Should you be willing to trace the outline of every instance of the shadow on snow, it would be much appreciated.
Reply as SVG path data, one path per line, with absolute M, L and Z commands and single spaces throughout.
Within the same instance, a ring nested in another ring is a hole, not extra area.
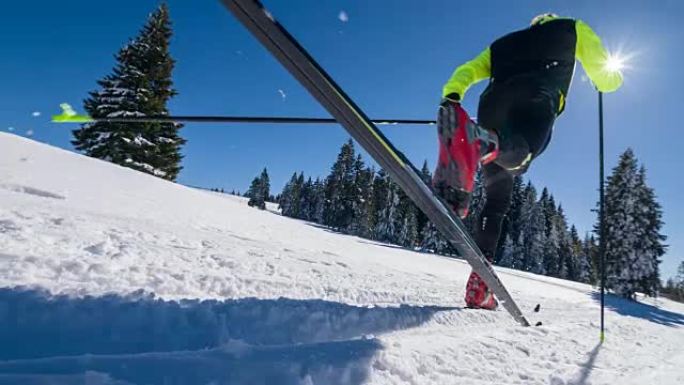
M 684 315 L 655 307 L 655 306 L 630 300 L 606 293 L 605 298 L 605 306 L 609 309 L 621 315 L 645 319 L 652 322 L 671 327 L 684 325 Z M 591 293 L 593 299 L 600 302 L 600 292 L 594 292 Z
M 599 343 L 593 348 L 591 352 L 588 353 L 589 357 L 586 363 L 582 365 L 582 369 L 576 381 L 569 382 L 574 385 L 585 385 L 589 384 L 588 380 L 590 376 L 592 371 L 595 367 L 594 365 L 602 345 Z
M 197 300 L 165 301 L 144 293 L 77 298 L 63 295 L 52 296 L 42 291 L 19 288 L 2 288 L 0 292 L 0 377 L 0 383 L 43 384 L 188 384 L 192 383 L 233 384 L 361 383 L 367 377 L 372 358 L 383 346 L 373 335 L 419 326 L 429 320 L 437 313 L 458 308 L 406 306 L 392 307 L 362 307 L 320 300 L 273 299 Z

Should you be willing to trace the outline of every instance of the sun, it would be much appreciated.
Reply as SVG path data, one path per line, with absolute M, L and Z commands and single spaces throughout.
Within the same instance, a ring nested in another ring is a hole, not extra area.
M 606 61 L 604 65 L 605 70 L 612 72 L 621 72 L 625 67 L 625 58 L 618 54 L 609 54 Z

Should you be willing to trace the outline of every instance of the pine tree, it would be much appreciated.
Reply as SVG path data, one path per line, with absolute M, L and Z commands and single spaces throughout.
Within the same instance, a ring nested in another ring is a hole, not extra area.
M 555 227 L 560 235 L 559 246 L 557 253 L 557 263 L 558 269 L 557 276 L 561 278 L 578 281 L 579 267 L 578 256 L 575 252 L 572 235 L 571 231 L 568 230 L 568 226 L 564 211 L 561 205 L 556 208 Z
M 352 213 L 353 217 L 348 229 L 348 233 L 363 237 L 370 237 L 371 229 L 372 186 L 373 182 L 373 171 L 365 166 L 360 154 L 359 153 L 354 164 L 354 184 L 351 196 L 352 200 Z
M 390 178 L 384 170 L 380 169 L 373 179 L 372 197 L 371 230 L 371 238 L 379 240 L 383 237 L 385 230 L 386 222 L 385 211 L 388 204 Z
M 245 195 L 247 197 L 249 197 L 248 206 L 256 207 L 262 210 L 266 209 L 266 202 L 270 194 L 270 179 L 266 168 L 264 168 L 262 172 L 259 176 L 254 178 L 250 185 L 250 186 Z
M 476 234 L 476 227 L 478 226 L 485 202 L 486 198 L 483 181 L 482 169 L 480 168 L 476 174 L 473 191 L 471 195 L 467 217 L 464 219 L 463 223 L 473 238 Z
M 314 217 L 315 207 L 313 183 L 312 179 L 309 177 L 304 183 L 304 176 L 301 172 L 301 190 L 299 200 L 300 211 L 299 214 L 299 218 L 308 221 L 312 221 Z
M 517 253 L 519 246 L 512 239 L 510 234 L 505 235 L 504 242 L 500 242 L 502 246 L 500 258 L 498 263 L 500 266 L 512 268 L 520 269 L 519 262 L 520 261 L 517 257 Z
M 325 195 L 326 199 L 324 210 L 324 224 L 341 231 L 346 231 L 353 219 L 353 203 L 355 199 L 356 192 L 354 183 L 355 179 L 354 175 L 355 153 L 353 143 L 350 138 L 341 148 L 336 161 L 332 166 L 330 175 L 326 179 Z
M 280 199 L 278 201 L 280 210 L 282 215 L 289 217 L 293 217 L 293 211 L 295 203 L 293 200 L 293 189 L 297 179 L 297 173 L 295 172 L 292 176 L 290 180 L 286 183 L 280 195 Z
M 546 241 L 544 213 L 541 206 L 536 199 L 536 190 L 530 182 L 525 189 L 525 199 L 522 206 L 521 211 L 522 226 L 520 235 L 523 240 L 520 244 L 524 245 L 523 269 L 538 274 L 545 274 L 544 263 L 543 265 L 544 255 L 544 245 Z
M 313 209 L 312 216 L 311 220 L 322 225 L 323 221 L 323 217 L 325 202 L 325 187 L 324 182 L 317 178 L 313 186 Z
M 249 198 L 248 205 L 252 207 L 256 207 L 260 209 L 265 209 L 265 202 L 261 193 L 261 181 L 259 177 L 255 177 L 252 181 L 249 188 L 244 196 Z
M 593 274 L 591 261 L 589 253 L 587 253 L 583 243 L 579 236 L 578 232 L 575 226 L 573 225 L 570 231 L 570 240 L 572 247 L 572 254 L 576 262 L 577 270 L 575 279 L 580 282 L 587 283 L 591 283 Z
M 567 271 L 560 272 L 566 267 L 561 259 L 560 253 L 562 239 L 564 235 L 564 230 L 560 228 L 561 222 L 558 211 L 556 209 L 554 197 L 549 195 L 547 188 L 544 188 L 539 201 L 539 205 L 543 215 L 544 227 L 544 233 L 546 240 L 543 246 L 543 262 L 545 274 L 565 278 L 567 275 Z
M 405 247 L 414 247 L 418 242 L 418 236 L 417 217 L 418 209 L 410 198 L 400 189 L 398 185 L 394 185 L 399 195 L 399 203 L 398 212 L 399 216 L 395 235 L 396 243 Z
M 390 180 L 388 180 L 384 207 L 381 208 L 376 229 L 376 239 L 390 243 L 398 244 L 398 235 L 402 225 L 400 207 L 400 198 L 399 187 Z
M 520 233 L 523 225 L 522 220 L 522 208 L 525 198 L 525 194 L 523 186 L 523 181 L 521 176 L 516 176 L 513 181 L 511 205 L 503 221 L 500 239 L 505 240 L 498 243 L 495 259 L 495 263 L 500 264 L 500 260 L 503 256 L 503 249 L 506 237 L 509 237 L 515 244 L 520 238 Z M 509 255 L 508 260 L 511 265 L 504 265 L 510 267 L 514 265 L 519 266 L 522 264 L 513 262 L 514 261 L 522 260 L 524 257 L 520 248 L 518 248 L 515 255 Z
M 437 254 L 441 254 L 450 253 L 450 248 L 449 244 L 446 240 L 437 229 L 432 222 L 428 221 L 424 226 L 421 232 L 422 233 L 421 250 L 432 252 Z
M 424 235 L 423 230 L 427 230 L 429 228 L 428 223 L 428 217 L 420 209 L 416 209 L 416 225 L 419 230 L 418 235 L 419 243 L 422 245 L 425 238 L 425 233 Z M 422 180 L 428 185 L 432 185 L 432 175 L 430 170 L 428 166 L 427 160 L 425 160 L 421 169 L 420 174 Z
M 261 189 L 260 193 L 265 201 L 269 201 L 272 198 L 270 194 L 270 178 L 269 176 L 266 168 L 264 168 L 260 176 Z
M 659 284 L 658 269 L 659 257 L 664 254 L 665 247 L 662 243 L 665 237 L 659 233 L 662 223 L 661 218 L 662 212 L 653 192 L 645 183 L 645 170 L 639 171 L 636 157 L 631 149 L 627 149 L 622 155 L 607 182 L 605 204 L 605 219 L 606 223 L 605 244 L 606 269 L 607 273 L 606 286 L 622 296 L 633 299 L 636 291 L 642 291 L 648 295 L 656 295 Z
M 601 265 L 599 252 L 599 248 L 596 240 L 593 235 L 586 234 L 583 244 L 583 252 L 588 258 L 590 263 L 592 274 L 590 278 L 590 283 L 597 285 L 600 280 Z
M 661 286 L 659 270 L 660 259 L 665 253 L 666 247 L 663 243 L 667 237 L 660 233 L 663 224 L 662 217 L 662 210 L 660 205 L 656 199 L 654 190 L 647 185 L 646 180 L 646 168 L 642 165 L 637 175 L 637 221 L 642 230 L 642 234 L 638 239 L 638 244 L 640 251 L 639 265 L 634 267 L 640 269 L 643 276 L 639 281 L 637 290 L 649 296 L 656 296 Z
M 169 44 L 172 32 L 167 4 L 161 4 L 157 10 L 150 15 L 139 35 L 120 50 L 116 56 L 117 63 L 111 74 L 98 81 L 100 91 L 92 91 L 84 102 L 84 108 L 93 118 L 116 117 L 130 117 L 156 115 L 168 115 L 167 102 L 178 93 L 173 88 L 171 79 L 174 62 L 169 51 Z M 183 125 L 171 122 L 158 123 L 121 123 L 97 122 L 85 124 L 79 129 L 73 131 L 74 138 L 72 142 L 76 149 L 82 151 L 89 156 L 105 160 L 174 181 L 182 167 L 180 149 L 185 142 L 178 134 Z

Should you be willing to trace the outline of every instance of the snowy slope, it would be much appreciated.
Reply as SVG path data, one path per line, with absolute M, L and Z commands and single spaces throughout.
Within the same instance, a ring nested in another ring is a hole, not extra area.
M 307 223 L 252 209 L 240 198 L 196 190 L 8 134 L 0 134 L 0 384 L 221 384 L 225 383 L 278 384 L 684 384 L 684 306 L 663 299 L 646 305 L 608 297 L 607 342 L 598 346 L 598 301 L 591 286 L 504 269 L 497 269 L 510 291 L 527 312 L 541 302 L 542 313 L 529 315 L 532 321 L 543 320 L 544 327 L 519 328 L 504 310 L 493 312 L 464 310 L 462 296 L 469 268 L 463 261 L 409 251 L 335 233 Z

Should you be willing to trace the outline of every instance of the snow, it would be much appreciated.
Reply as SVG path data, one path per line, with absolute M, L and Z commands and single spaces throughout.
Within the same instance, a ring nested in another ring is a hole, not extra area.
M 596 291 L 587 285 L 506 269 L 496 269 L 506 285 L 533 322 L 543 321 L 543 327 L 519 327 L 504 310 L 492 312 L 463 309 L 463 289 L 470 268 L 461 260 L 416 252 L 335 233 L 312 224 L 279 216 L 271 204 L 266 211 L 249 208 L 244 198 L 194 189 L 7 133 L 0 135 L 0 383 L 23 384 L 357 384 L 684 384 L 684 305 L 662 299 L 633 302 L 607 296 L 606 343 L 598 344 L 599 305 Z M 539 314 L 530 311 L 538 302 L 543 306 Z
M 341 10 L 338 15 L 338 19 L 342 22 L 345 23 L 349 21 L 349 17 L 346 11 L 342 10 Z
M 39 111 L 34 111 L 33 113 L 32 111 L 32 115 L 33 117 L 37 117 L 41 116 L 41 112 Z

